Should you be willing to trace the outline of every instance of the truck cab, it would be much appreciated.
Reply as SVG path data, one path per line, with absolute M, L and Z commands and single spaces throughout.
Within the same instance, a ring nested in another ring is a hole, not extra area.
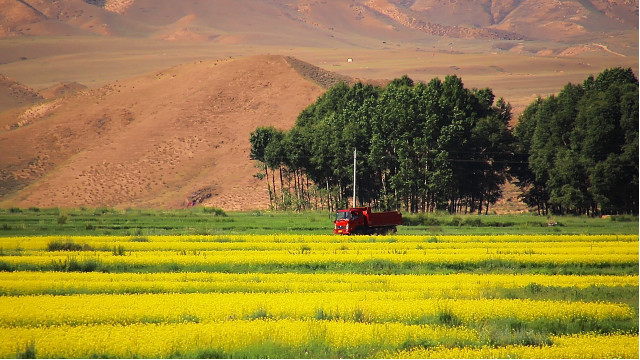
M 365 225 L 365 217 L 362 212 L 362 211 L 356 208 L 351 208 L 353 209 L 338 210 L 336 214 L 336 218 L 334 222 L 334 234 L 343 234 L 347 235 L 352 233 L 361 227 Z

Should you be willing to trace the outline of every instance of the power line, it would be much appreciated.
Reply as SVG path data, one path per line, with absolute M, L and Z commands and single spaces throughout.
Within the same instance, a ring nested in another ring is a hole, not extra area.
M 437 161 L 461 162 L 476 163 L 489 163 L 504 164 L 502 163 L 511 164 L 529 164 L 529 161 L 519 161 L 501 160 L 479 159 L 472 159 L 438 158 Z M 296 158 L 311 159 L 313 158 L 318 159 L 320 158 L 325 159 L 337 159 L 350 160 L 351 157 L 340 158 L 336 156 L 331 155 L 309 156 L 302 155 L 300 156 L 296 156 Z M 375 158 L 390 160 L 400 160 L 403 158 L 396 156 L 381 156 Z M 437 160 L 434 158 L 430 158 L 427 160 Z M 423 158 L 419 160 L 424 160 Z

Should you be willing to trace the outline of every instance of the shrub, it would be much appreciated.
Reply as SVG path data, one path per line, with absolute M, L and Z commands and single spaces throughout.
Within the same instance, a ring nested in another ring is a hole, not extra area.
M 150 240 L 146 237 L 136 236 L 138 237 L 133 237 L 129 240 L 132 242 L 149 242 Z
M 300 252 L 303 254 L 310 253 L 311 249 L 308 245 L 304 244 L 300 246 Z
M 122 245 L 118 245 L 114 247 L 113 246 L 112 252 L 114 256 L 121 256 L 125 255 L 125 249 Z
M 18 207 L 11 207 L 9 210 L 10 213 L 22 213 L 22 210 Z
M 11 265 L 11 264 L 4 261 L 0 261 L 0 271 L 2 272 L 6 272 L 13 271 L 15 270 L 15 266 Z
M 16 353 L 16 358 L 19 359 L 33 359 L 37 358 L 36 353 L 35 345 L 35 341 L 32 340 L 25 344 L 24 348 L 22 348 L 22 349 L 18 347 Z
M 462 224 L 466 226 L 480 227 L 483 226 L 483 223 L 481 218 L 477 217 L 470 217 L 463 220 Z
M 190 322 L 193 323 L 199 323 L 200 321 L 199 317 L 197 315 L 185 312 L 180 316 L 179 321 L 182 323 Z
M 265 319 L 267 319 L 272 318 L 264 308 L 261 307 L 256 309 L 253 313 L 245 315 L 244 319 L 248 320 Z
M 101 208 L 96 208 L 94 211 L 94 215 L 98 216 L 110 213 L 116 213 L 116 211 L 107 207 L 103 207 Z
M 637 218 L 634 217 L 629 215 L 613 215 L 615 216 L 610 216 L 610 220 L 616 222 L 630 222 L 637 221 Z
M 317 308 L 315 312 L 315 314 L 314 318 L 317 320 L 333 320 L 333 316 L 329 313 L 325 312 L 323 308 Z
M 453 216 L 449 221 L 447 224 L 447 225 L 460 227 L 461 226 L 463 225 L 463 220 L 461 217 L 457 216 Z
M 447 309 L 440 311 L 437 316 L 438 322 L 439 323 L 443 325 L 450 326 L 459 326 L 463 323 L 462 322 L 453 312 Z
M 353 321 L 356 322 L 364 323 L 368 322 L 368 320 L 364 312 L 361 308 L 356 308 L 354 311 L 353 317 Z
M 87 258 L 79 261 L 76 257 L 69 256 L 64 260 L 55 260 L 51 263 L 51 267 L 54 271 L 71 272 L 93 272 L 98 270 L 102 268 L 104 270 L 102 262 L 97 258 Z
M 432 215 L 428 215 L 424 213 L 420 213 L 416 215 L 403 216 L 403 225 L 408 226 L 438 226 L 442 223 L 436 217 Z
M 47 246 L 47 251 L 90 251 L 94 250 L 90 245 L 86 244 L 81 245 L 74 243 L 72 240 L 68 239 L 66 241 L 56 240 L 49 242 Z
M 61 225 L 66 224 L 68 218 L 66 214 L 60 214 L 57 219 L 57 223 Z
M 438 345 L 435 341 L 431 339 L 415 338 L 407 338 L 400 346 L 401 349 L 410 349 L 418 347 L 422 348 L 426 348 L 433 347 L 437 345 Z
M 485 225 L 489 227 L 512 227 L 516 225 L 515 222 L 509 221 L 487 221 Z M 529 223 L 525 222 L 525 227 L 529 226 Z M 536 224 L 536 226 L 540 226 L 540 224 Z
M 433 217 L 429 217 L 425 216 L 422 222 L 423 225 L 428 226 L 437 226 L 441 225 L 439 220 L 437 218 Z
M 545 289 L 544 288 L 542 285 L 535 283 L 530 283 L 524 288 L 528 291 L 533 294 L 536 294 L 541 292 Z
M 203 212 L 209 214 L 214 214 L 214 216 L 226 217 L 228 216 L 224 210 L 216 207 L 203 207 Z
M 490 345 L 495 346 L 519 345 L 524 346 L 545 346 L 553 345 L 546 330 L 540 329 L 530 329 L 528 324 L 516 319 L 506 318 L 504 319 L 496 319 L 484 325 L 484 332 L 488 338 L 487 340 Z
M 418 217 L 409 216 L 403 216 L 402 223 L 402 225 L 407 226 L 417 226 L 421 224 L 417 218 Z

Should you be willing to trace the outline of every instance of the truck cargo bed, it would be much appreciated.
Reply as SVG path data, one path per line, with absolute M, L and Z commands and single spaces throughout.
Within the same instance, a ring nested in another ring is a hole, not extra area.
M 378 227 L 385 226 L 402 225 L 402 218 L 400 213 L 395 211 L 391 211 L 389 212 L 384 212 L 374 213 L 372 212 L 368 214 L 368 225 L 371 227 Z

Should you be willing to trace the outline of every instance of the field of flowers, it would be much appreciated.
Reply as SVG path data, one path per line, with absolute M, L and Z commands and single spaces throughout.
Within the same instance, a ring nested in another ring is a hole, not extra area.
M 637 235 L 550 235 L 342 237 L 318 235 L 255 235 L 195 236 L 140 236 L 12 237 L 0 238 L 0 355 L 5 358 L 190 358 L 273 357 L 288 358 L 638 358 L 639 243 Z

